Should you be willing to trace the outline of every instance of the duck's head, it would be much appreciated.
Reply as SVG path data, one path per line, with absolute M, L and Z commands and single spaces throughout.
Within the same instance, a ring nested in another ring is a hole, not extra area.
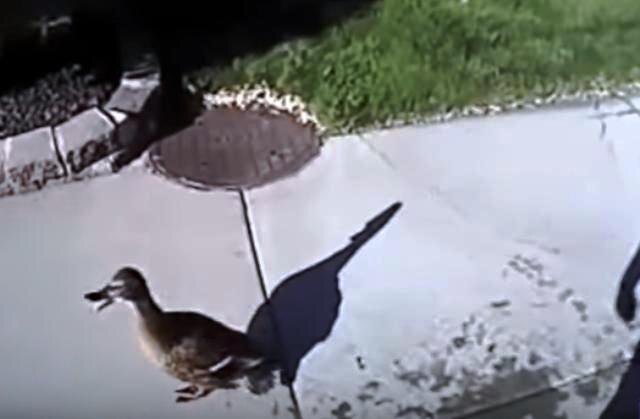
M 149 290 L 142 274 L 137 269 L 130 267 L 124 267 L 117 271 L 108 284 L 99 290 L 85 294 L 84 298 L 96 304 L 97 312 L 118 301 L 124 301 L 137 302 L 145 299 L 149 297 Z

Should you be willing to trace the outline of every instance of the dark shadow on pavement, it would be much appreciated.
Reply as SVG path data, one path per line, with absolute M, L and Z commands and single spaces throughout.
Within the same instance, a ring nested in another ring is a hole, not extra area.
M 167 50 L 183 71 L 192 71 L 199 68 L 225 64 L 237 57 L 263 52 L 285 41 L 317 34 L 329 27 L 337 25 L 375 2 L 377 0 L 250 0 L 218 1 L 209 3 L 191 0 L 184 0 L 178 3 L 169 2 L 162 6 L 156 6 L 154 18 L 161 26 Z
M 301 360 L 319 343 L 325 341 L 329 336 L 338 317 L 342 297 L 339 286 L 339 273 L 358 251 L 391 220 L 402 204 L 398 202 L 392 205 L 367 223 L 363 230 L 351 237 L 350 243 L 329 257 L 306 269 L 289 276 L 275 289 L 267 300 L 258 308 L 248 326 L 247 333 L 249 337 L 261 351 L 278 360 L 281 372 L 281 381 L 285 384 L 294 383 Z
M 622 376 L 616 392 L 598 419 L 636 419 L 640 418 L 640 341 L 636 346 L 634 354 L 626 371 Z
M 638 342 L 634 354 L 626 371 L 622 377 L 616 392 L 601 415 L 599 419 L 638 419 L 640 415 L 640 342 Z M 635 289 L 640 279 L 640 247 L 637 247 L 621 278 L 615 304 L 616 313 L 627 324 L 633 321 L 636 313 L 636 303 Z

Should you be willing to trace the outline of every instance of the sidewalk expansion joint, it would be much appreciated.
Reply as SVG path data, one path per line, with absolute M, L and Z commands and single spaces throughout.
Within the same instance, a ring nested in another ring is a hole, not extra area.
M 274 330 L 278 339 L 278 343 L 282 354 L 282 358 L 287 359 L 286 351 L 286 347 L 280 331 L 278 322 L 272 307 L 271 307 L 262 264 L 259 254 L 258 246 L 252 220 L 248 199 L 244 189 L 241 188 L 237 189 L 241 201 L 243 217 L 251 250 L 253 260 L 263 296 L 269 310 L 270 315 Z M 295 390 L 292 382 L 287 385 L 290 397 L 293 404 L 293 412 L 296 419 L 303 419 Z

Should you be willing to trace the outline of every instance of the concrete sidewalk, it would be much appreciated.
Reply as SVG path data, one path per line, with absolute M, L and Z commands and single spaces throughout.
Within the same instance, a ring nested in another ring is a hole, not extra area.
M 9 418 L 194 418 L 217 417 L 232 418 L 263 417 L 265 412 L 279 412 L 277 417 L 291 417 L 289 396 L 286 388 L 277 388 L 265 399 L 240 392 L 222 392 L 208 399 L 189 405 L 175 404 L 173 390 L 181 385 L 145 359 L 132 331 L 133 311 L 122 304 L 96 314 L 83 298 L 83 294 L 103 286 L 121 266 L 131 264 L 140 268 L 147 275 L 152 293 L 164 308 L 197 310 L 242 331 L 253 313 L 263 300 L 249 246 L 238 193 L 202 194 L 178 187 L 135 168 L 120 175 L 45 190 L 40 193 L 8 198 L 0 202 L 1 225 L 0 264 L 3 268 L 0 313 L 0 345 L 2 377 L 0 381 L 0 416 Z
M 463 120 L 440 125 L 403 128 L 330 140 L 318 158 L 296 176 L 247 192 L 196 192 L 179 187 L 138 167 L 113 176 L 0 200 L 0 263 L 3 267 L 0 336 L 3 377 L 0 381 L 0 413 L 9 417 L 153 417 L 234 418 L 291 417 L 294 403 L 283 385 L 259 399 L 242 390 L 216 393 L 192 405 L 174 405 L 172 391 L 178 384 L 140 357 L 128 328 L 129 310 L 123 306 L 95 315 L 82 300 L 82 293 L 102 284 L 122 264 L 138 265 L 148 274 L 151 289 L 165 307 L 196 309 L 259 338 L 265 329 L 275 328 L 285 344 L 286 368 L 303 418 L 456 418 L 499 419 L 596 418 L 614 391 L 638 333 L 623 326 L 612 312 L 617 282 L 640 238 L 640 118 L 635 115 L 606 117 L 606 131 L 595 114 L 624 110 L 626 105 L 609 104 L 598 110 L 585 106 Z M 277 326 L 262 324 L 263 286 L 270 295 Z
M 598 111 L 588 107 L 558 109 L 467 120 L 427 127 L 409 127 L 331 141 L 318 159 L 299 176 L 250 192 L 250 207 L 268 288 L 273 291 L 288 276 L 320 261 L 326 264 L 370 218 L 397 200 L 405 205 L 385 228 L 345 265 L 319 271 L 315 280 L 336 283 L 342 293 L 337 319 L 328 339 L 317 345 L 301 362 L 295 387 L 306 417 L 323 417 L 328 411 L 339 417 L 461 417 L 478 412 L 480 418 L 596 418 L 614 391 L 618 378 L 614 372 L 627 357 L 636 338 L 615 317 L 612 308 L 618 280 L 638 241 L 638 172 L 640 117 L 607 117 L 605 136 L 595 113 L 620 111 L 614 104 Z M 306 311 L 317 314 L 330 310 L 312 290 L 306 296 Z M 296 326 L 287 338 L 296 342 Z M 314 314 L 306 322 L 313 325 Z

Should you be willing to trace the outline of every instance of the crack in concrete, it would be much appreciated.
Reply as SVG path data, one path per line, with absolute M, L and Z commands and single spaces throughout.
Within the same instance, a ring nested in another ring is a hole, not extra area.
M 483 414 L 509 406 L 512 406 L 551 391 L 561 391 L 570 386 L 574 386 L 588 379 L 595 378 L 601 375 L 606 377 L 613 370 L 624 367 L 630 362 L 631 357 L 624 354 L 620 360 L 613 362 L 606 366 L 593 369 L 590 373 L 578 374 L 560 381 L 551 387 L 543 388 L 539 390 L 529 392 L 520 396 L 504 402 L 495 403 L 491 405 L 466 412 L 451 419 L 470 419 L 477 415 Z
M 52 135 L 54 151 L 59 162 L 62 167 L 65 179 L 70 175 L 70 171 L 64 159 L 63 154 L 61 150 L 59 140 L 56 134 L 56 130 L 51 126 L 51 135 Z
M 241 201 L 243 220 L 246 228 L 248 239 L 250 245 L 252 258 L 253 259 L 259 283 L 264 300 L 269 304 L 269 297 L 262 263 L 259 255 L 258 246 L 254 229 L 248 201 L 245 190 L 241 188 L 237 190 Z M 297 396 L 292 382 L 287 385 L 289 391 L 289 395 L 294 407 L 290 410 L 296 419 L 303 419 Z M 286 349 L 282 339 L 282 335 L 279 331 L 279 327 L 274 314 L 273 310 L 269 310 L 271 314 L 271 319 L 273 326 L 280 341 L 280 347 L 284 352 Z
M 626 105 L 628 109 L 612 112 L 600 112 L 588 118 L 591 119 L 595 119 L 600 121 L 600 126 L 599 139 L 604 142 L 608 129 L 606 120 L 610 118 L 620 118 L 632 115 L 640 116 L 640 109 L 634 104 L 632 99 L 625 95 L 619 94 L 613 94 L 612 98 L 621 101 Z M 608 151 L 615 159 L 615 151 L 613 148 L 613 144 L 609 144 Z M 601 104 L 598 100 L 594 104 L 594 110 L 599 111 Z
M 401 180 L 406 181 L 406 179 L 400 172 L 386 154 L 383 153 L 374 146 L 361 135 L 357 135 L 356 138 L 361 142 L 377 157 L 387 166 L 388 166 L 395 175 Z M 463 221 L 468 221 L 467 215 L 459 207 L 453 203 L 435 186 L 427 186 L 428 194 L 444 203 L 446 207 L 447 207 Z

